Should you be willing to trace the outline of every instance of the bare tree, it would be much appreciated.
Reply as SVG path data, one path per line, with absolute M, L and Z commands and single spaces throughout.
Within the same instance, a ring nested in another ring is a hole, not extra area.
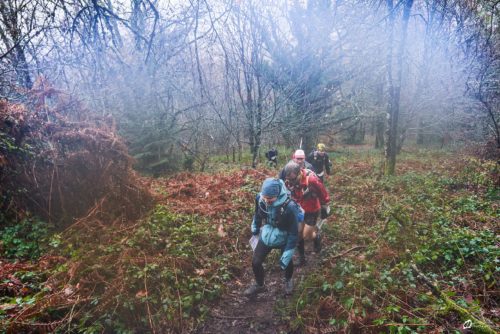
M 15 82 L 22 87 L 30 89 L 33 84 L 33 80 L 28 57 L 27 56 L 26 47 L 28 43 L 45 29 L 44 21 L 46 17 L 40 17 L 39 10 L 42 5 L 40 1 L 30 0 L 17 1 L 13 0 L 0 1 L 0 60 L 4 61 L 7 60 L 15 73 Z
M 499 124 L 498 73 L 499 69 L 498 2 L 453 0 L 381 2 L 365 1 L 243 1 L 193 0 L 186 2 L 164 2 L 152 0 L 0 0 L 0 64 L 2 97 L 21 96 L 23 90 L 14 90 L 15 84 L 29 89 L 37 75 L 43 75 L 60 87 L 76 93 L 88 104 L 90 113 L 115 117 L 118 130 L 128 139 L 130 149 L 142 166 L 173 170 L 194 155 L 197 166 L 205 165 L 206 157 L 213 154 L 229 154 L 249 148 L 256 167 L 261 146 L 281 141 L 296 148 L 302 140 L 305 151 L 311 149 L 318 140 L 364 142 L 366 129 L 371 128 L 378 148 L 386 144 L 388 174 L 394 173 L 396 154 L 412 137 L 420 143 L 441 142 L 447 137 L 482 140 L 492 134 L 498 146 L 500 141 Z M 381 135 L 385 128 L 388 141 Z
M 389 90 L 389 95 L 387 119 L 388 120 L 387 133 L 387 138 L 385 152 L 385 175 L 393 175 L 395 171 L 397 149 L 398 129 L 398 124 L 400 109 L 400 99 L 403 69 L 404 53 L 406 46 L 406 41 L 408 25 L 411 9 L 413 4 L 413 0 L 406 0 L 400 3 L 403 5 L 402 24 L 400 31 L 400 39 L 398 44 L 396 53 L 393 52 L 393 46 L 395 42 L 394 34 L 396 19 L 397 9 L 394 5 L 392 0 L 387 0 L 388 18 L 388 52 L 387 67 Z
M 264 63 L 263 37 L 258 26 L 263 23 L 257 11 L 256 5 L 252 2 L 246 2 L 234 7 L 230 23 L 231 35 L 227 36 L 230 40 L 225 54 L 227 64 L 231 69 L 228 74 L 233 83 L 234 89 L 244 113 L 246 121 L 246 134 L 252 156 L 252 166 L 256 167 L 260 150 L 262 134 L 270 120 L 274 118 L 274 110 L 270 108 L 271 92 L 271 86 L 263 79 Z

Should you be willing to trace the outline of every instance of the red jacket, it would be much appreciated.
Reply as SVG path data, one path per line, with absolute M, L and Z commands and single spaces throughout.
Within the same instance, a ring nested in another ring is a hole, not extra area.
M 324 185 L 320 180 L 315 173 L 302 168 L 301 172 L 302 176 L 299 184 L 295 185 L 292 189 L 290 189 L 292 198 L 303 208 L 306 213 L 311 213 L 319 211 L 322 205 L 327 204 L 330 200 L 329 195 Z

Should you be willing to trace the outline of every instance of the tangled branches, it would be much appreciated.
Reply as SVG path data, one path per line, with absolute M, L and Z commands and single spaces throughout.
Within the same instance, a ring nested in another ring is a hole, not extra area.
M 139 217 L 143 208 L 151 199 L 150 195 L 140 184 L 139 179 L 131 169 L 132 161 L 122 140 L 117 136 L 111 119 L 89 118 L 91 113 L 84 109 L 81 104 L 63 93 L 52 88 L 41 79 L 31 93 L 29 101 L 24 104 L 13 104 L 6 101 L 0 101 L 0 196 L 0 206 L 4 215 L 3 220 L 18 221 L 28 211 L 60 226 L 72 224 L 73 220 L 84 215 L 98 203 L 105 205 L 98 208 L 98 212 L 112 217 L 123 216 L 127 219 L 135 219 Z

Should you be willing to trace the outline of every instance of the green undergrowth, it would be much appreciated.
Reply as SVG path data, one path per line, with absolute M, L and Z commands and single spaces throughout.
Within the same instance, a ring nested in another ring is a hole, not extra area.
M 450 300 L 488 324 L 500 323 L 494 310 L 498 305 L 499 258 L 498 219 L 499 215 L 498 164 L 440 151 L 410 151 L 398 158 L 397 177 L 383 177 L 381 152 L 345 150 L 332 152 L 334 175 L 326 181 L 332 198 L 333 213 L 323 230 L 325 245 L 319 263 L 296 288 L 292 301 L 278 303 L 278 313 L 294 332 L 311 332 L 313 328 L 326 332 L 397 333 L 457 332 L 466 319 L 452 310 L 446 302 L 433 295 L 412 270 L 412 263 L 434 281 Z M 165 206 L 157 206 L 146 218 L 132 225 L 91 220 L 83 220 L 62 233 L 52 235 L 46 224 L 34 218 L 26 218 L 23 223 L 3 229 L 1 237 L 3 258 L 35 260 L 43 254 L 66 260 L 46 269 L 22 268 L 9 279 L 25 289 L 22 295 L 4 295 L 1 301 L 0 320 L 3 328 L 18 333 L 33 327 L 16 327 L 9 315 L 14 309 L 32 310 L 17 314 L 34 314 L 29 318 L 17 318 L 21 324 L 64 321 L 58 332 L 95 333 L 193 332 L 205 318 L 211 305 L 224 291 L 225 284 L 237 278 L 249 265 L 246 241 L 253 203 L 249 202 L 245 209 L 232 211 L 214 221 L 202 216 L 171 213 Z M 241 191 L 256 194 L 259 184 L 249 179 Z M 232 199 L 235 205 L 245 200 L 243 195 Z M 341 258 L 337 255 L 353 248 Z
M 10 318 L 9 313 L 24 308 L 33 306 L 45 292 L 45 282 L 50 274 L 50 270 L 37 266 L 37 262 L 51 247 L 53 227 L 37 217 L 27 214 L 24 218 L 17 222 L 4 223 L 0 233 L 0 332 L 3 332 L 4 326 Z
M 456 303 L 478 319 L 483 319 L 492 326 L 500 320 L 494 310 L 500 302 L 496 293 L 500 276 L 498 228 L 500 212 L 498 187 L 495 183 L 499 167 L 495 162 L 482 161 L 469 157 L 459 157 L 434 151 L 420 151 L 402 155 L 398 161 L 398 176 L 384 177 L 381 173 L 381 158 L 371 154 L 339 154 L 334 161 L 335 178 L 328 183 L 333 199 L 334 214 L 325 228 L 324 234 L 330 245 L 323 253 L 322 264 L 298 289 L 290 312 L 296 314 L 293 328 L 299 331 L 311 326 L 336 331 L 379 333 L 426 333 L 430 331 L 458 333 L 466 319 L 455 313 L 442 299 L 436 298 L 418 278 L 410 266 L 413 264 L 435 282 L 440 289 Z M 335 256 L 355 246 L 363 246 L 339 258 Z M 481 331 L 473 328 L 473 332 Z
M 0 256 L 5 259 L 14 260 L 36 260 L 47 250 L 50 243 L 53 227 L 37 217 L 28 216 L 19 221 L 19 222 L 8 224 L 0 229 Z
M 2 324 L 1 330 L 20 331 L 34 328 L 20 325 L 21 319 L 24 324 L 63 320 L 64 326 L 58 328 L 57 332 L 96 333 L 190 332 L 205 318 L 211 302 L 218 298 L 224 290 L 224 285 L 238 275 L 243 265 L 234 241 L 238 239 L 241 228 L 235 224 L 224 231 L 230 236 L 220 236 L 217 225 L 205 218 L 195 215 L 172 214 L 166 207 L 158 205 L 148 217 L 132 226 L 119 224 L 106 226 L 99 221 L 82 222 L 51 238 L 51 255 L 67 258 L 65 262 L 54 266 L 41 280 L 36 271 L 31 272 L 32 277 L 23 277 L 24 281 L 38 283 L 39 287 L 23 297 L 3 299 L 1 316 Z M 30 309 L 38 305 L 41 310 L 29 319 L 17 318 L 15 322 L 7 315 L 14 307 Z M 65 296 L 65 300 L 55 298 L 53 294 Z M 25 250 L 20 248 L 15 255 Z
M 126 234 L 114 231 L 113 241 L 95 245 L 93 251 L 86 242 L 85 249 L 73 249 L 74 261 L 85 261 L 86 273 L 91 276 L 95 289 L 89 305 L 81 310 L 78 321 L 74 321 L 72 325 L 76 330 L 88 333 L 107 331 L 126 333 L 152 331 L 164 331 L 166 327 L 173 332 L 189 331 L 203 320 L 208 310 L 208 304 L 220 295 L 226 282 L 232 279 L 239 266 L 239 260 L 227 239 L 218 235 L 216 226 L 203 217 L 172 214 L 164 206 L 158 206 L 149 218 Z M 86 276 L 83 271 L 80 277 L 74 277 L 71 281 L 75 284 Z M 97 276 L 104 276 L 101 283 Z

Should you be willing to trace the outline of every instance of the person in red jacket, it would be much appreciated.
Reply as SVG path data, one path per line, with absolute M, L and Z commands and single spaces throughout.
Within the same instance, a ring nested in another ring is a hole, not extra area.
M 305 159 L 305 154 L 303 150 L 299 149 L 300 150 L 296 150 L 292 156 L 292 160 L 289 160 L 295 162 L 300 165 L 302 169 L 306 169 L 310 170 L 314 172 L 313 166 L 308 162 Z M 285 169 L 283 168 L 280 172 L 280 173 L 278 177 L 284 181 L 285 181 Z
M 299 240 L 298 245 L 299 257 L 297 265 L 305 264 L 304 235 L 304 228 L 305 224 L 314 228 L 313 238 L 314 242 L 314 252 L 319 253 L 321 249 L 321 236 L 316 226 L 317 221 L 320 215 L 322 209 L 328 212 L 330 199 L 329 195 L 324 185 L 315 173 L 306 169 L 302 169 L 300 165 L 293 161 L 291 161 L 284 167 L 285 183 L 290 192 L 292 197 L 302 208 L 305 211 L 304 222 L 299 225 Z

